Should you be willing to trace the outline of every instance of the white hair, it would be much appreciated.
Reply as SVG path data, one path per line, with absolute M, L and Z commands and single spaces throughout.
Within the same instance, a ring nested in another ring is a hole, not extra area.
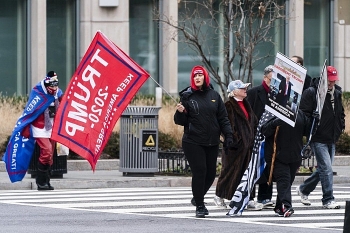
M 228 97 L 234 97 L 235 96 L 235 92 L 234 94 L 235 90 L 234 90 L 232 91 L 229 93 L 228 92 Z

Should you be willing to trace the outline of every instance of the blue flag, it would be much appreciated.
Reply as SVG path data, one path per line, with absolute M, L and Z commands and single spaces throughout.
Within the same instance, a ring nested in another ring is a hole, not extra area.
M 12 183 L 13 182 L 21 181 L 25 175 L 28 169 L 31 160 L 35 145 L 35 140 L 30 132 L 30 138 L 26 138 L 21 135 L 24 128 L 35 120 L 38 116 L 44 112 L 55 99 L 53 95 L 48 94 L 42 81 L 35 86 L 32 90 L 29 97 L 28 101 L 22 114 L 17 121 L 11 136 L 4 155 L 3 160 L 6 165 L 6 169 L 10 179 Z M 58 96 L 62 95 L 62 92 L 59 88 L 57 94 Z
M 265 110 L 259 122 L 256 135 L 255 136 L 254 145 L 250 162 L 234 194 L 230 203 L 231 210 L 226 215 L 233 216 L 240 216 L 248 203 L 250 195 L 255 184 L 262 175 L 266 165 L 264 154 L 264 150 L 265 140 L 263 135 L 261 131 L 261 127 L 267 122 L 275 116 L 266 110 Z

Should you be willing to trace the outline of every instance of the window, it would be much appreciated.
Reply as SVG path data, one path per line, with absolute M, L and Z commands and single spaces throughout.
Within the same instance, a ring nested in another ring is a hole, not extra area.
M 228 30 L 223 17 L 221 6 L 224 2 L 220 1 L 212 1 L 212 7 L 215 14 L 213 18 L 209 13 L 207 9 L 200 2 L 209 3 L 205 0 L 201 0 L 196 3 L 192 1 L 181 1 L 179 4 L 179 21 L 186 26 L 192 27 L 192 23 L 196 23 L 197 30 L 200 26 L 202 36 L 199 39 L 205 54 L 210 56 L 213 67 L 217 67 L 221 73 L 220 75 L 223 81 L 223 69 L 224 57 L 222 52 L 230 32 L 224 31 L 223 33 L 219 30 Z M 284 52 L 285 42 L 284 43 L 285 35 L 285 29 L 283 20 L 276 20 L 273 26 L 265 37 L 266 41 L 263 40 L 255 46 L 253 55 L 255 60 L 253 63 L 253 77 L 254 85 L 261 84 L 263 76 L 263 71 L 265 67 L 274 63 L 277 52 Z M 196 51 L 189 49 L 189 46 L 184 42 L 180 42 L 179 47 L 178 86 L 180 91 L 190 84 L 189 80 L 191 69 L 194 65 L 201 64 L 201 59 Z M 240 58 L 236 54 L 233 71 L 234 75 L 238 76 L 238 62 Z M 240 16 L 235 21 L 233 25 L 234 31 L 240 24 Z M 257 27 L 259 20 L 253 20 L 253 28 Z M 194 12 L 199 12 L 201 17 L 193 18 Z M 233 50 L 236 50 L 235 37 L 233 40 Z M 179 32 L 179 42 L 183 37 L 183 33 Z M 268 8 L 269 11 L 274 12 L 274 8 Z M 267 21 L 269 16 L 266 13 L 265 17 Z M 280 5 L 283 5 L 283 1 L 280 0 Z M 256 6 L 256 11 L 259 9 Z M 245 78 L 248 78 L 246 73 Z M 246 31 L 248 35 L 248 28 Z M 259 14 L 256 12 L 255 15 Z M 212 79 L 212 84 L 214 84 Z
M 26 94 L 27 78 L 27 66 L 26 62 L 27 52 L 27 33 L 26 29 L 27 19 L 26 1 L 22 0 L 0 0 L 0 23 L 0 66 L 0 83 L 1 81 L 0 89 L 0 94 L 10 96 L 15 94 L 18 95 L 22 95 Z
M 130 42 L 129 49 L 131 58 L 144 69 L 159 83 L 158 54 L 158 27 L 157 23 L 153 21 L 153 4 L 157 4 L 157 1 L 151 0 L 129 0 L 129 14 L 130 20 L 129 24 Z M 141 87 L 140 92 L 144 94 L 154 94 L 155 92 L 156 83 L 150 79 L 145 82 L 145 84 Z
M 329 25 L 331 24 L 330 19 L 329 10 L 330 12 L 330 0 L 308 0 L 304 2 L 304 64 L 307 69 L 307 73 L 312 77 L 320 76 L 320 73 L 324 63 L 325 59 L 330 59 L 330 41 L 329 37 L 330 33 Z
M 61 89 L 65 90 L 71 78 L 75 71 L 77 63 L 76 34 L 77 29 L 76 26 L 76 1 L 68 0 L 47 0 L 47 67 L 47 71 L 53 70 L 57 73 L 59 80 Z
M 179 5 L 178 16 L 179 26 L 191 27 L 192 23 L 197 24 L 197 28 L 201 27 L 200 28 L 200 32 L 198 38 L 203 46 L 203 51 L 205 51 L 206 55 L 210 54 L 210 58 L 212 63 L 216 66 L 221 68 L 220 63 L 220 59 L 222 59 L 219 54 L 219 52 L 222 48 L 222 41 L 216 37 L 215 28 L 212 24 L 212 16 L 208 14 L 208 11 L 200 2 L 182 1 L 177 5 Z M 192 68 L 196 65 L 204 65 L 201 62 L 201 58 L 191 45 L 190 47 L 187 42 L 184 42 L 185 40 L 183 33 L 179 32 L 178 36 L 179 40 L 178 49 L 178 87 L 179 91 L 182 90 L 190 85 L 190 75 Z M 218 9 L 219 5 L 218 1 L 214 1 L 212 7 L 216 10 Z M 191 16 L 193 12 L 198 13 L 195 18 Z M 211 79 L 211 84 L 216 85 Z M 220 17 L 218 14 L 216 17 Z

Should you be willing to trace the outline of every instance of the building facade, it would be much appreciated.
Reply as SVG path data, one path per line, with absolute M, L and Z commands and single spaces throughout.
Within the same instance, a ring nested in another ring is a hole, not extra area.
M 176 0 L 26 0 L 0 0 L 0 69 L 0 91 L 2 95 L 26 95 L 36 83 L 40 81 L 50 69 L 57 72 L 61 88 L 65 90 L 76 68 L 97 31 L 101 31 L 120 48 L 151 74 L 151 78 L 142 87 L 141 92 L 147 94 L 154 94 L 158 82 L 169 94 L 175 94 L 189 84 L 190 67 L 200 62 L 186 46 L 173 40 L 174 30 L 153 20 L 155 9 L 177 22 L 184 8 L 184 2 Z M 324 62 L 327 58 L 327 64 L 335 66 L 338 70 L 340 79 L 339 84 L 345 91 L 350 91 L 350 79 L 346 78 L 350 70 L 350 0 L 284 0 L 287 18 L 284 27 L 275 31 L 275 38 L 277 42 L 271 50 L 275 53 L 279 51 L 288 56 L 297 55 L 304 57 L 304 64 L 311 76 L 318 76 Z M 274 57 L 271 56 L 258 64 L 254 69 L 253 73 L 254 85 L 261 82 L 263 67 L 274 63 Z M 264 47 L 260 47 L 261 51 L 264 52 Z

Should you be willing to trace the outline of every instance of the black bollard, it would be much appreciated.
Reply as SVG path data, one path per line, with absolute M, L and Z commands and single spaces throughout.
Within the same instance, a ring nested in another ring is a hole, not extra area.
M 350 233 L 350 201 L 346 201 L 345 212 L 344 222 L 343 233 Z

